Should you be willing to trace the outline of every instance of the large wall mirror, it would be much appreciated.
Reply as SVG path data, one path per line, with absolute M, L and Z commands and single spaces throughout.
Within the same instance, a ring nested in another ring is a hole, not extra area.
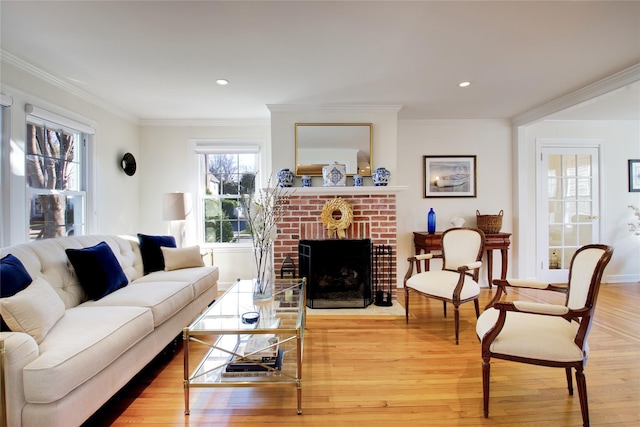
M 332 162 L 346 164 L 347 175 L 351 176 L 358 173 L 364 176 L 371 176 L 372 154 L 372 123 L 295 123 L 295 149 L 296 175 L 322 176 L 322 167 Z

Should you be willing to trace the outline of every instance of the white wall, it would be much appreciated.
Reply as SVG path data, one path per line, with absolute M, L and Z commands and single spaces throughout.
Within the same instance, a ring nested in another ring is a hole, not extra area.
M 138 127 L 135 120 L 108 110 L 71 93 L 57 85 L 19 69 L 13 65 L 2 61 L 2 93 L 13 98 L 11 110 L 11 148 L 14 154 L 12 161 L 18 167 L 10 167 L 8 159 L 2 157 L 3 168 L 7 167 L 8 175 L 2 182 L 3 200 L 3 220 L 9 224 L 10 232 L 2 236 L 2 245 L 6 246 L 24 242 L 27 238 L 26 231 L 28 224 L 28 205 L 26 199 L 26 186 L 24 174 L 24 155 L 26 124 L 25 104 L 29 103 L 59 115 L 94 127 L 96 132 L 92 148 L 95 154 L 95 161 L 91 166 L 95 197 L 93 207 L 89 206 L 89 232 L 95 234 L 129 234 L 136 231 L 138 224 L 139 176 L 128 177 L 120 168 L 120 161 L 125 152 L 130 152 L 139 158 Z M 3 148 L 3 154 L 9 151 Z
M 398 127 L 398 160 L 397 185 L 409 185 L 408 190 L 398 194 L 398 254 L 397 259 L 400 285 L 408 264 L 405 260 L 414 253 L 413 240 L 413 231 L 427 231 L 426 219 L 429 209 L 433 208 L 436 213 L 437 224 L 436 229 L 442 231 L 451 227 L 450 218 L 461 217 L 465 219 L 465 226 L 476 227 L 476 209 L 482 214 L 498 214 L 499 210 L 504 210 L 502 232 L 512 232 L 512 211 L 511 126 L 508 121 L 498 120 L 435 120 L 433 121 L 400 121 Z M 423 155 L 475 155 L 477 172 L 477 198 L 424 198 Z M 496 251 L 494 255 L 494 268 L 493 277 L 499 277 L 501 268 L 499 255 Z M 487 267 L 483 265 L 480 276 L 481 286 L 487 286 Z M 438 261 L 434 261 L 432 268 L 439 268 Z
M 169 224 L 162 219 L 162 198 L 164 193 L 179 191 L 191 193 L 194 201 L 194 208 L 198 209 L 197 198 L 197 157 L 194 150 L 195 141 L 202 141 L 251 142 L 260 144 L 265 157 L 269 157 L 269 126 L 267 121 L 243 122 L 232 122 L 216 123 L 178 123 L 170 125 L 143 123 L 140 129 L 140 148 L 139 173 L 141 182 L 140 201 L 140 215 L 138 232 L 146 234 L 168 234 Z M 223 288 L 238 278 L 249 279 L 253 277 L 254 263 L 250 245 L 234 244 L 217 244 L 214 250 L 214 263 L 220 267 L 220 284 Z M 186 225 L 187 238 L 186 245 L 198 244 L 196 222 L 188 219 Z
M 640 159 L 640 121 L 627 121 L 543 121 L 526 127 L 521 156 L 528 158 L 527 176 L 523 177 L 526 183 L 524 194 L 531 194 L 529 208 L 523 210 L 522 221 L 528 225 L 520 237 L 523 242 L 535 242 L 536 229 L 535 212 L 535 149 L 536 139 L 542 138 L 565 139 L 599 139 L 604 141 L 602 153 L 604 167 L 599 176 L 603 182 L 600 205 L 602 210 L 601 233 L 601 242 L 615 247 L 613 257 L 604 274 L 603 281 L 609 283 L 640 281 L 640 265 L 638 261 L 640 252 L 640 238 L 628 231 L 628 223 L 633 220 L 633 211 L 627 207 L 633 205 L 640 208 L 640 193 L 628 192 L 628 159 Z M 519 258 L 520 277 L 535 277 L 535 243 L 527 246 L 531 250 Z

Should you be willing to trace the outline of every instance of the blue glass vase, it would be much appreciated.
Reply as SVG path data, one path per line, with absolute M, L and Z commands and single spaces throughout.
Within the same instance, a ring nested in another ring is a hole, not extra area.
M 427 216 L 427 223 L 428 233 L 430 234 L 434 234 L 436 229 L 436 215 L 432 208 L 430 208 L 430 210 Z

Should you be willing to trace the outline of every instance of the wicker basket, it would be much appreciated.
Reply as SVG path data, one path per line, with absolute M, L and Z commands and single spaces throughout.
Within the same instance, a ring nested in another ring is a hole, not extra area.
M 503 210 L 500 211 L 498 215 L 481 215 L 477 209 L 476 213 L 477 221 L 477 227 L 485 233 L 490 234 L 494 234 L 499 232 L 502 226 Z

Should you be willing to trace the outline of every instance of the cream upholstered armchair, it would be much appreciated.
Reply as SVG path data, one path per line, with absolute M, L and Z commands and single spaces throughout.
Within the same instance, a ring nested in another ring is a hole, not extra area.
M 404 278 L 406 322 L 408 323 L 409 315 L 409 295 L 411 291 L 424 296 L 443 301 L 444 314 L 446 318 L 446 303 L 454 305 L 454 318 L 456 345 L 459 341 L 459 306 L 465 302 L 474 301 L 476 317 L 480 316 L 478 303 L 479 287 L 477 281 L 479 269 L 482 264 L 481 259 L 483 251 L 485 236 L 481 230 L 474 228 L 451 228 L 442 233 L 442 270 L 422 271 L 419 262 L 433 258 L 433 254 L 422 254 L 408 258 L 409 266 Z M 417 274 L 413 274 L 415 266 Z
M 565 368 L 569 394 L 573 394 L 572 374 L 571 369 L 575 369 L 575 373 L 584 427 L 589 425 L 587 393 L 584 369 L 588 355 L 587 336 L 591 326 L 601 279 L 605 268 L 612 256 L 613 248 L 605 245 L 585 245 L 577 250 L 571 261 L 567 286 L 550 285 L 544 282 L 512 279 L 492 281 L 498 288 L 494 297 L 477 321 L 476 331 L 481 340 L 484 416 L 488 418 L 490 371 L 490 358 L 495 358 L 536 365 Z M 507 286 L 538 289 L 563 292 L 567 293 L 565 305 L 558 305 L 523 301 L 505 302 L 500 300 Z

